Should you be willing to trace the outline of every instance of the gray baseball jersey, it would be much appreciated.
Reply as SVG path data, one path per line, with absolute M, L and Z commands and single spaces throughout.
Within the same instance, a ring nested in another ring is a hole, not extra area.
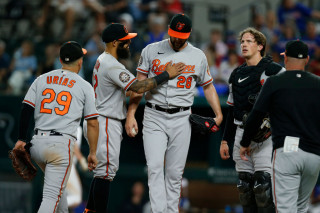
M 148 74 L 149 78 L 153 77 L 162 73 L 165 69 L 166 65 L 171 61 L 174 63 L 184 62 L 186 64 L 186 68 L 181 75 L 146 93 L 145 99 L 149 102 L 165 108 L 178 107 L 188 107 L 192 105 L 194 100 L 194 94 L 191 92 L 197 84 L 204 86 L 210 84 L 213 80 L 210 74 L 206 57 L 204 53 L 200 49 L 196 48 L 189 43 L 182 51 L 176 52 L 169 46 L 169 39 L 148 45 L 142 52 L 142 53 L 137 71 L 143 73 Z
M 197 83 L 201 86 L 205 86 L 212 83 L 213 79 L 210 75 L 207 62 L 205 55 L 202 51 L 188 43 L 186 47 L 177 53 L 170 47 L 169 40 L 166 40 L 148 45 L 142 52 L 142 53 L 137 71 L 148 75 L 149 78 L 153 77 L 162 73 L 169 62 L 177 63 L 182 62 L 186 64 L 186 67 L 182 74 L 171 80 L 146 93 L 145 100 L 150 103 L 165 108 L 175 108 L 179 107 L 180 109 L 174 113 L 168 113 L 146 106 L 144 114 L 143 127 L 143 140 L 148 169 L 148 181 L 151 206 L 153 213 L 179 213 L 178 207 L 181 189 L 181 184 L 182 176 L 186 161 L 189 147 L 191 132 L 191 126 L 188 120 L 191 110 L 186 108 L 193 104 L 194 98 L 194 94 L 193 90 Z
M 29 89 L 23 102 L 34 107 L 35 129 L 37 129 L 31 141 L 32 145 L 30 152 L 32 158 L 44 172 L 45 178 L 42 202 L 38 212 L 40 213 L 51 212 L 68 213 L 68 208 L 66 194 L 64 192 L 70 173 L 72 165 L 75 140 L 77 133 L 77 129 L 83 115 L 86 119 L 99 116 L 94 103 L 94 92 L 92 86 L 77 74 L 66 70 L 58 69 L 42 75 L 35 80 Z
M 135 76 L 122 65 L 118 60 L 108 53 L 104 52 L 98 58 L 93 71 L 93 82 L 96 100 L 96 104 L 99 115 L 99 134 L 97 150 L 97 155 L 98 163 L 97 167 L 94 171 L 94 176 L 110 180 L 113 180 L 119 167 L 119 163 L 120 147 L 122 139 L 122 134 L 123 130 L 121 120 L 125 119 L 127 111 L 126 106 L 125 92 L 136 80 Z
M 122 120 L 126 118 L 126 111 L 127 113 L 125 98 L 125 92 L 136 79 L 134 75 L 129 71 L 111 55 L 105 52 L 98 57 L 95 67 L 93 71 L 93 83 L 95 92 L 96 102 L 96 106 L 98 111 L 100 115 L 111 118 Z
M 35 129 L 46 130 L 53 130 L 57 132 L 68 134 L 76 137 L 77 133 L 77 129 L 80 123 L 82 116 L 86 119 L 98 116 L 94 103 L 94 94 L 92 86 L 77 74 L 66 70 L 58 69 L 40 76 L 33 82 L 27 93 L 23 102 L 35 108 L 34 114 L 35 124 Z

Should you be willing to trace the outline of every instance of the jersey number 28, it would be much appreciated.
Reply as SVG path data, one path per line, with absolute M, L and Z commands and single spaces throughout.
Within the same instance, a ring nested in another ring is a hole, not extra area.
M 60 108 L 56 107 L 55 106 L 54 110 L 57 115 L 62 115 L 60 116 L 67 114 L 69 110 L 72 98 L 72 95 L 67 91 L 61 91 L 61 92 L 57 94 L 56 102 L 60 105 L 64 107 L 61 111 Z M 48 108 L 45 108 L 45 104 L 48 103 L 48 104 L 54 101 L 56 96 L 56 94 L 54 90 L 52 89 L 45 89 L 42 93 L 43 96 L 45 96 L 49 93 L 49 97 L 48 98 L 44 98 L 41 103 L 40 113 L 43 113 L 52 114 L 52 109 Z
M 184 87 L 188 89 L 190 89 L 192 81 L 192 77 L 188 77 L 187 79 L 183 76 L 179 76 L 178 78 L 177 87 L 180 88 L 184 88 Z

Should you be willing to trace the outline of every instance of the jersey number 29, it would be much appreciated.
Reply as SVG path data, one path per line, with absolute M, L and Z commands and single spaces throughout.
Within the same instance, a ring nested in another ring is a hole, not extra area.
M 69 110 L 72 98 L 72 95 L 67 91 L 61 91 L 61 92 L 57 94 L 56 102 L 61 106 L 65 107 L 61 110 L 57 107 L 54 108 L 54 110 L 57 115 L 62 115 L 60 116 L 67 114 Z M 40 113 L 43 113 L 52 114 L 52 109 L 48 108 L 45 108 L 45 104 L 48 103 L 48 104 L 54 101 L 56 96 L 56 94 L 54 90 L 52 89 L 45 89 L 42 93 L 43 96 L 47 96 L 45 95 L 49 94 L 49 97 L 42 100 L 41 103 Z M 65 100 L 63 100 L 63 97 L 65 97 Z

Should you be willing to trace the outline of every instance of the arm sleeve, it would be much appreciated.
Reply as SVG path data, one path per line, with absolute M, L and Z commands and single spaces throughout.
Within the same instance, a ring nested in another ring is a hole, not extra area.
M 204 54 L 203 53 L 203 57 L 200 69 L 201 69 L 200 72 L 199 78 L 200 76 L 200 78 L 198 83 L 203 87 L 213 82 L 212 75 L 211 77 L 210 71 L 207 60 Z
M 258 131 L 263 121 L 264 116 L 265 118 L 266 113 L 260 112 L 256 110 L 252 110 L 252 112 L 250 113 L 246 122 L 242 139 L 240 143 L 240 145 L 244 147 L 248 147 L 250 144 L 252 139 Z
M 30 120 L 33 115 L 34 111 L 34 107 L 31 106 L 31 105 L 24 103 L 23 102 L 20 116 L 19 131 L 18 140 L 20 140 L 26 142 L 27 137 L 28 127 Z
M 108 77 L 117 85 L 126 91 L 132 84 L 134 82 L 137 80 L 135 76 L 129 71 L 124 68 L 118 67 L 114 68 L 113 68 L 112 72 L 107 72 Z
M 270 102 L 271 98 L 273 92 L 271 82 L 272 77 L 271 77 L 267 79 L 265 83 L 262 87 L 261 91 L 257 99 L 253 108 L 253 109 L 261 112 L 265 112 L 265 113 L 269 111 Z
M 95 97 L 93 88 L 92 87 L 88 82 L 87 86 L 84 91 L 85 95 L 85 99 L 84 110 L 83 115 L 84 113 L 84 119 L 88 119 L 93 118 L 98 116 L 98 113 L 95 105 L 95 101 L 94 97 Z
M 256 102 L 246 122 L 243 137 L 240 143 L 242 147 L 248 147 L 250 144 L 252 139 L 258 131 L 266 114 L 269 110 L 270 101 L 272 93 L 271 81 L 272 77 L 267 79 L 266 83 L 264 84 Z
M 228 114 L 227 117 L 224 132 L 223 136 L 223 140 L 227 141 L 229 143 L 233 143 L 235 138 L 236 130 L 237 126 L 234 123 L 234 119 L 233 112 L 234 108 L 233 106 L 229 106 Z
M 25 104 L 27 104 L 34 108 L 35 108 L 36 99 L 37 95 L 36 97 L 37 84 L 38 80 L 40 77 L 38 77 L 32 84 L 29 89 L 23 101 L 21 101 Z
M 139 72 L 146 74 L 150 73 L 149 72 L 149 69 L 150 65 L 149 67 L 148 52 L 148 47 L 150 46 L 147 46 L 147 47 L 143 49 L 139 60 L 138 66 L 136 70 Z

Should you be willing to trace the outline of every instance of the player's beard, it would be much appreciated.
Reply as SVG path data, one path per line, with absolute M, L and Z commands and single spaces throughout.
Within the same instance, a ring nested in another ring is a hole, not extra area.
M 170 41 L 172 45 L 174 51 L 178 52 L 181 48 L 182 47 L 183 47 L 187 40 L 188 39 L 184 39 L 174 40 L 170 37 Z
M 118 46 L 117 51 L 117 55 L 119 59 L 128 59 L 130 56 L 130 52 L 129 48 L 125 48 L 120 46 Z

